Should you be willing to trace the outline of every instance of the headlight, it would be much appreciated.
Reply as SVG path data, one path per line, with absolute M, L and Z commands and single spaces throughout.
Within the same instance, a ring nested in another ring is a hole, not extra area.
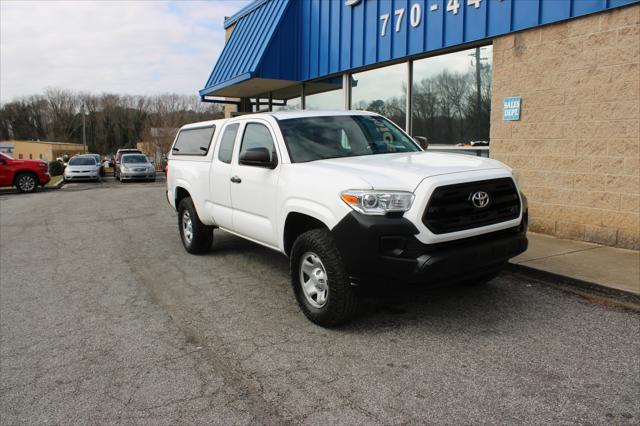
M 128 172 L 128 168 L 124 166 L 121 166 L 121 171 L 126 172 Z
M 401 191 L 386 191 L 364 190 L 348 190 L 341 193 L 341 199 L 347 204 L 355 210 L 361 213 L 371 215 L 384 215 L 389 212 L 404 212 L 410 209 L 414 198 L 413 193 Z

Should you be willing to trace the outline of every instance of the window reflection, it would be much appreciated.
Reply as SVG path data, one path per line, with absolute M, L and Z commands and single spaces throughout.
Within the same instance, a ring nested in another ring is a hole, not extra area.
M 274 111 L 301 110 L 301 100 L 300 95 L 302 90 L 301 85 L 295 85 L 272 92 L 273 101 L 273 105 L 272 110 Z M 279 105 L 277 104 L 284 104 L 285 105 Z
M 287 103 L 284 105 L 273 105 L 272 110 L 275 111 L 301 110 L 301 99 L 302 98 L 299 97 L 295 98 L 289 99 L 285 101 Z M 284 101 L 277 101 L 277 103 L 281 103 Z
M 413 66 L 412 135 L 420 140 L 426 139 L 429 144 L 465 144 L 489 141 L 491 93 L 492 48 L 488 46 L 415 61 Z
M 406 117 L 407 63 L 402 63 L 378 69 L 353 74 L 352 79 L 352 109 L 365 110 L 378 113 L 387 117 L 405 130 Z
M 343 80 L 342 76 L 338 76 L 332 78 L 306 83 L 305 88 L 305 109 L 312 110 L 340 110 L 344 109 L 344 101 Z

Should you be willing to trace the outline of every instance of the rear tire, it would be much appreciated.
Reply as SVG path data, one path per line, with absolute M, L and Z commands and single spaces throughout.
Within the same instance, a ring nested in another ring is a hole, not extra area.
M 194 254 L 201 254 L 210 250 L 213 240 L 213 231 L 214 227 L 205 225 L 199 219 L 191 198 L 187 197 L 180 201 L 178 208 L 178 223 L 181 239 L 187 252 Z
M 356 292 L 350 281 L 343 261 L 331 234 L 327 229 L 316 229 L 304 233 L 297 238 L 292 248 L 290 260 L 290 268 L 293 290 L 298 303 L 305 316 L 314 323 L 323 327 L 330 327 L 339 325 L 349 320 L 357 313 L 359 305 Z
M 19 193 L 28 193 L 35 192 L 39 183 L 39 179 L 34 173 L 24 172 L 17 175 L 15 179 L 14 183 Z

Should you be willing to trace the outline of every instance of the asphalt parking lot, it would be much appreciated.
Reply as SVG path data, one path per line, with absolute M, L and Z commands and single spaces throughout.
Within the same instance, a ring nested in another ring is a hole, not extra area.
M 639 424 L 640 420 L 640 316 L 638 312 L 561 291 L 548 284 L 507 272 L 484 287 L 444 286 L 421 288 L 393 285 L 365 295 L 364 312 L 351 324 L 335 330 L 321 329 L 306 320 L 296 305 L 289 284 L 287 259 L 274 252 L 217 230 L 212 252 L 202 256 L 187 255 L 180 244 L 175 215 L 166 202 L 163 182 L 121 184 L 108 178 L 103 184 L 77 183 L 56 191 L 0 197 L 0 423 L 5 424 L 63 423 L 372 424 L 426 423 L 449 424 L 494 423 L 506 424 L 575 423 Z

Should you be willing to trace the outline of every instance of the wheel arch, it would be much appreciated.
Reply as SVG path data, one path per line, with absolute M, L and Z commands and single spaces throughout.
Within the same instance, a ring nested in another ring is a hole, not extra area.
M 13 179 L 13 184 L 15 185 L 19 177 L 22 175 L 28 174 L 34 176 L 38 185 L 40 184 L 40 180 L 38 175 L 37 173 L 33 171 L 28 169 L 23 169 L 25 170 L 20 170 L 15 173 Z
M 28 169 L 24 170 L 20 170 L 14 174 L 12 185 L 16 187 L 19 192 L 33 192 L 37 190 L 38 186 L 42 186 L 38 173 Z M 25 191 L 19 188 L 18 181 L 20 177 L 26 175 L 32 176 L 35 182 L 35 186 L 34 186 L 33 190 Z
M 291 253 L 291 250 L 296 239 L 305 232 L 315 229 L 329 229 L 325 223 L 319 219 L 308 214 L 293 211 L 288 213 L 284 223 L 283 234 L 283 251 L 288 257 Z
M 179 204 L 184 198 L 191 197 L 191 195 L 189 191 L 185 188 L 181 186 L 176 186 L 175 191 L 175 199 L 174 197 L 175 203 L 175 207 L 177 211 Z

